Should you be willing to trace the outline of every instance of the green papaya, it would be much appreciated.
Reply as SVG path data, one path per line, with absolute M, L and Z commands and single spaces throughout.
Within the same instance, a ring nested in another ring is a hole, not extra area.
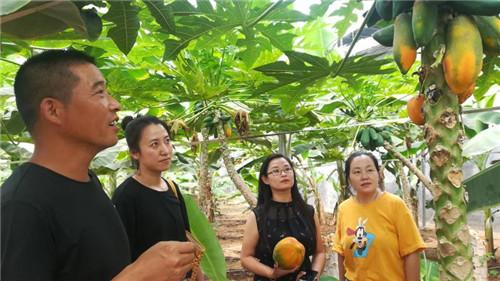
M 375 0 L 375 7 L 377 12 L 384 20 L 388 21 L 392 19 L 392 1 L 390 0 Z
M 370 134 L 368 129 L 363 129 L 361 134 L 360 141 L 363 147 L 367 149 L 368 149 L 370 141 Z
M 364 129 L 360 129 L 357 133 L 356 137 L 355 141 L 356 139 L 356 142 L 360 142 L 361 136 Z
M 417 47 L 426 46 L 431 40 L 433 36 L 437 30 L 438 14 L 438 10 L 437 6 L 434 2 L 430 1 L 422 0 L 415 0 L 413 7 L 412 14 L 412 27 L 414 39 Z
M 462 14 L 471 15 L 495 16 L 500 13 L 500 0 L 458 0 L 454 1 L 447 1 L 455 11 Z
M 416 45 L 414 41 L 411 20 L 411 16 L 407 13 L 402 13 L 396 17 L 394 24 L 393 52 L 393 56 L 395 61 L 399 68 L 402 74 L 406 74 L 414 63 L 416 59 Z
M 412 7 L 413 3 L 413 0 L 392 0 L 392 19 L 394 19 L 400 14 L 404 12 L 408 12 Z
M 367 20 L 366 25 L 366 26 L 370 27 L 374 25 L 383 18 L 377 13 L 376 9 L 375 9 Z M 367 16 L 367 12 L 362 15 L 365 17 Z
M 493 16 L 473 16 L 481 36 L 485 53 L 490 53 L 494 55 L 500 55 L 500 18 Z
M 393 46 L 394 30 L 394 24 L 392 24 L 378 30 L 372 34 L 372 38 L 376 41 L 383 46 L 389 47 Z
M 379 134 L 377 134 L 374 140 L 376 148 L 377 147 L 384 146 L 384 141 L 383 137 Z

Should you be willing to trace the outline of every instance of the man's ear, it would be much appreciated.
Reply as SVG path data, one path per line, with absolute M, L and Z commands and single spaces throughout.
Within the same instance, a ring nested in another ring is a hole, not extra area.
M 42 99 L 39 106 L 40 110 L 40 117 L 43 119 L 47 120 L 49 122 L 57 124 L 61 124 L 64 107 L 64 104 L 60 101 L 54 98 L 48 97 Z

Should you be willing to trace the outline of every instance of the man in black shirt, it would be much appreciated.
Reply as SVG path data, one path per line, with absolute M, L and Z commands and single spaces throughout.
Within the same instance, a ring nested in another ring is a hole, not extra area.
M 133 263 L 131 263 L 127 237 L 118 215 L 109 199 L 103 191 L 97 178 L 88 169 L 91 160 L 100 151 L 115 144 L 117 140 L 116 113 L 119 109 L 120 104 L 107 93 L 105 80 L 92 58 L 81 52 L 72 50 L 66 51 L 46 51 L 29 59 L 18 71 L 14 85 L 17 107 L 34 141 L 35 149 L 31 159 L 17 169 L 1 187 L 1 281 L 66 280 L 70 281 L 181 280 L 191 268 L 194 258 L 195 246 L 188 242 L 160 242 L 150 248 Z

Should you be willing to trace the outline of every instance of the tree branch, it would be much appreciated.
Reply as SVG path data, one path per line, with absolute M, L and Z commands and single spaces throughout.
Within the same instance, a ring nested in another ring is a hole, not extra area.
M 423 184 L 431 193 L 434 196 L 440 193 L 438 189 L 431 180 L 431 179 L 425 176 L 420 169 L 419 169 L 405 157 L 402 154 L 395 150 L 393 146 L 387 142 L 384 142 L 384 148 L 388 151 L 389 151 L 407 167 L 413 173 L 417 176 L 417 177 Z

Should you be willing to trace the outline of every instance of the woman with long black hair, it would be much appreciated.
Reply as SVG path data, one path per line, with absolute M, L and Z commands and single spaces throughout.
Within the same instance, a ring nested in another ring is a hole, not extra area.
M 249 214 L 245 228 L 241 253 L 241 260 L 243 267 L 255 274 L 254 280 L 259 281 L 270 280 L 293 281 L 301 279 L 308 280 L 318 280 L 325 263 L 325 251 L 321 236 L 319 223 L 313 207 L 305 203 L 298 190 L 296 178 L 292 162 L 282 154 L 274 154 L 265 159 L 260 170 L 257 207 Z M 290 270 L 285 270 L 277 267 L 272 256 L 274 247 L 282 238 L 292 236 L 305 246 L 305 257 L 302 265 Z
M 165 122 L 153 116 L 140 116 L 135 118 L 127 117 L 123 120 L 122 124 L 132 160 L 137 171 L 122 183 L 115 192 L 112 199 L 121 218 L 129 239 L 132 260 L 136 259 L 149 247 L 160 241 L 188 241 L 187 234 L 190 229 L 185 203 L 182 194 L 174 181 L 162 177 L 162 173 L 169 169 L 173 156 L 173 148 L 169 128 Z M 204 280 L 201 271 L 197 269 L 196 276 L 198 280 Z

